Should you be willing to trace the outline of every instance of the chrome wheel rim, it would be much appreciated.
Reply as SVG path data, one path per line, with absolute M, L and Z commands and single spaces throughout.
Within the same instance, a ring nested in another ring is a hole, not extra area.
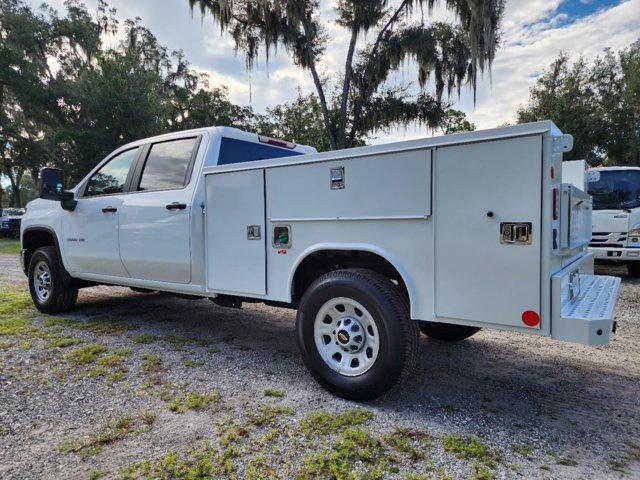
M 52 282 L 51 272 L 47 263 L 43 261 L 39 261 L 34 268 L 33 279 L 33 285 L 36 296 L 39 302 L 43 303 L 47 301 L 51 294 Z
M 379 353 L 379 336 L 376 324 L 368 310 L 355 300 L 344 297 L 339 297 L 327 301 L 319 310 L 314 321 L 314 338 L 316 347 L 324 362 L 333 370 L 345 376 L 355 376 L 363 374 L 371 368 L 375 362 Z

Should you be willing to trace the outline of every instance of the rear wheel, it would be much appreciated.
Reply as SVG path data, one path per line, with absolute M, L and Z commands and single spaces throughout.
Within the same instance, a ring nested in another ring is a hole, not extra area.
M 298 340 L 306 366 L 317 381 L 329 391 L 344 398 L 361 401 L 372 400 L 384 394 L 412 371 L 417 358 L 419 334 L 416 323 L 410 319 L 407 299 L 396 285 L 383 276 L 371 271 L 362 269 L 349 269 L 331 272 L 317 279 L 306 291 L 299 306 L 297 318 Z
M 628 262 L 627 265 L 628 272 L 628 276 L 634 278 L 640 278 L 640 262 Z
M 420 331 L 429 337 L 437 340 L 453 342 L 463 340 L 470 337 L 479 331 L 481 328 L 468 326 L 443 323 L 424 321 L 420 321 Z
M 78 290 L 73 284 L 73 280 L 65 270 L 55 247 L 48 246 L 37 249 L 31 256 L 28 272 L 30 293 L 36 308 L 43 313 L 52 314 L 59 313 L 72 309 L 77 300 Z

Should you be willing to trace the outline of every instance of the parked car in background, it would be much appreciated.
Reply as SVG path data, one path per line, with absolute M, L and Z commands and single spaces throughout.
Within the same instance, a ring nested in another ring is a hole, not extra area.
M 20 234 L 21 219 L 26 210 L 19 208 L 6 208 L 2 210 L 0 220 L 0 233 L 4 236 L 10 236 L 18 238 Z

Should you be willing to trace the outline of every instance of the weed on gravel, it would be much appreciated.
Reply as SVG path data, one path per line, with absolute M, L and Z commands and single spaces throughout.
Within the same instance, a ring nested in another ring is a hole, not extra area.
M 264 394 L 265 397 L 283 398 L 286 394 L 282 391 L 277 389 L 268 388 L 270 389 L 265 389 Z
M 220 392 L 217 388 L 212 394 L 204 394 L 194 391 L 192 391 L 185 396 L 176 396 L 168 402 L 168 409 L 177 413 L 184 413 L 190 410 L 194 410 L 199 411 L 203 410 L 211 404 L 221 402 L 221 396 Z
M 150 431 L 155 420 L 155 414 L 149 411 L 145 411 L 137 415 L 126 414 L 109 421 L 98 429 L 84 437 L 74 438 L 67 438 L 58 445 L 58 451 L 65 454 L 72 453 L 76 453 L 84 457 L 92 456 L 101 453 L 104 446 L 120 440 L 130 435 L 138 434 Z
M 306 415 L 303 419 L 300 426 L 300 430 L 308 436 L 315 435 L 325 435 L 335 433 L 344 427 L 361 425 L 372 417 L 373 413 L 369 410 L 358 408 L 347 410 L 343 412 L 333 414 L 323 411 L 312 412 Z
M 105 315 L 97 315 L 87 320 L 83 320 L 74 318 L 54 317 L 50 317 L 44 320 L 44 326 L 55 326 L 87 331 L 98 334 L 115 335 L 121 335 L 127 331 L 139 328 L 138 326 L 122 322 L 121 320 Z

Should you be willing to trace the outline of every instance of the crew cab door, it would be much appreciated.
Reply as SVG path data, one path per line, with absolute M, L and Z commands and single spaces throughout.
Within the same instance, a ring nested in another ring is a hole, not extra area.
M 119 237 L 120 255 L 123 263 L 132 278 L 185 284 L 191 281 L 191 225 L 193 190 L 192 172 L 201 138 L 200 136 L 191 136 L 158 142 L 145 146 L 133 176 L 130 194 L 124 198 L 119 219 Z
M 116 154 L 91 176 L 87 183 L 81 187 L 77 197 L 78 202 L 75 211 L 63 211 L 62 220 L 62 248 L 69 268 L 72 273 L 86 273 L 127 277 L 128 273 L 121 262 L 118 243 L 118 220 L 128 185 L 131 180 L 136 159 L 140 149 L 136 147 Z

